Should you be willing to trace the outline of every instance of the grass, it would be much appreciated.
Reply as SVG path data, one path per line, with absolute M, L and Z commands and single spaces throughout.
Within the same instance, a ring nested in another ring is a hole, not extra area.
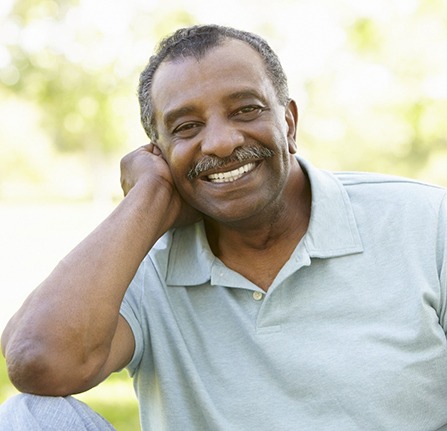
M 138 408 L 131 381 L 126 371 L 111 375 L 107 380 L 97 387 L 90 390 L 82 394 L 76 395 L 76 398 L 80 399 L 85 402 L 94 410 L 100 414 L 105 418 L 119 431 L 140 431 Z M 5 361 L 2 357 L 0 363 L 0 404 L 10 397 L 16 394 L 17 392 L 8 379 Z

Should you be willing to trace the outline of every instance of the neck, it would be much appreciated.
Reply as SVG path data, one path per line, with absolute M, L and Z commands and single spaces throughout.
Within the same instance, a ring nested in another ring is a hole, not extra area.
M 277 273 L 289 258 L 294 249 L 306 232 L 310 218 L 311 198 L 310 184 L 306 175 L 300 168 L 291 178 L 288 182 L 281 197 L 270 207 L 265 209 L 262 214 L 258 214 L 250 219 L 231 224 L 225 224 L 209 219 L 205 220 L 206 233 L 212 252 L 229 267 L 245 276 L 263 289 L 267 290 Z

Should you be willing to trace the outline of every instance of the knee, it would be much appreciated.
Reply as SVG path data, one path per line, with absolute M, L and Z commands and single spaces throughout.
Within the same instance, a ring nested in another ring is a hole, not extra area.
M 64 399 L 59 397 L 51 397 L 26 394 L 19 394 L 10 398 L 0 406 L 0 429 L 24 430 L 27 425 L 31 429 L 44 429 L 43 424 L 49 417 L 54 416 L 55 412 L 63 410 Z M 31 428 L 32 426 L 36 428 Z
M 31 429 L 44 431 L 51 430 L 58 431 L 64 429 L 89 430 L 95 430 L 112 429 L 106 421 L 82 402 L 72 397 L 56 397 L 42 396 L 27 394 L 20 394 L 11 398 L 0 406 L 0 430 L 26 431 Z
M 25 411 L 29 413 L 40 412 L 42 409 L 47 410 L 53 408 L 60 408 L 64 402 L 64 398 L 60 397 L 56 397 L 44 396 L 21 393 L 10 398 L 0 406 L 0 411 L 2 416 L 5 412 L 14 411 Z

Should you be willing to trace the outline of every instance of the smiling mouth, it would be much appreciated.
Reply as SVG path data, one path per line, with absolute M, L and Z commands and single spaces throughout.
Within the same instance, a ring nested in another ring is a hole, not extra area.
M 247 173 L 251 171 L 256 167 L 256 163 L 249 163 L 236 169 L 226 172 L 222 172 L 208 175 L 207 178 L 210 182 L 217 183 L 221 183 L 232 182 L 237 180 Z

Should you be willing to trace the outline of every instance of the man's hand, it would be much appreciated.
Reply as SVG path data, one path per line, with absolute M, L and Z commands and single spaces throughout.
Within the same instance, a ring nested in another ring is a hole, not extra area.
M 173 181 L 169 167 L 160 150 L 156 145 L 151 143 L 135 150 L 125 156 L 121 161 L 121 186 L 125 196 L 138 183 L 145 183 L 149 188 L 157 183 L 157 187 L 166 187 L 171 194 L 171 208 L 174 208 L 174 214 L 170 214 L 173 220 L 172 227 L 176 227 L 193 223 L 201 219 L 201 214 L 185 202 L 178 192 Z
M 150 144 L 129 154 L 122 160 L 122 185 L 126 196 L 112 213 L 89 235 L 63 259 L 37 289 L 33 291 L 20 309 L 10 320 L 2 336 L 2 349 L 5 355 L 11 380 L 19 390 L 43 395 L 62 396 L 84 391 L 96 385 L 114 371 L 122 368 L 130 361 L 134 350 L 133 334 L 128 324 L 120 314 L 120 307 L 125 293 L 141 262 L 158 239 L 171 227 L 192 223 L 200 219 L 200 214 L 185 203 L 176 190 L 169 167 L 156 146 Z
M 126 196 L 139 180 L 143 180 L 147 178 L 153 177 L 154 181 L 166 181 L 166 185 L 170 185 L 170 188 L 174 188 L 173 182 L 170 174 L 169 167 L 162 157 L 162 154 L 158 147 L 151 143 L 150 144 L 140 147 L 125 156 L 121 161 L 121 186 L 125 196 Z

